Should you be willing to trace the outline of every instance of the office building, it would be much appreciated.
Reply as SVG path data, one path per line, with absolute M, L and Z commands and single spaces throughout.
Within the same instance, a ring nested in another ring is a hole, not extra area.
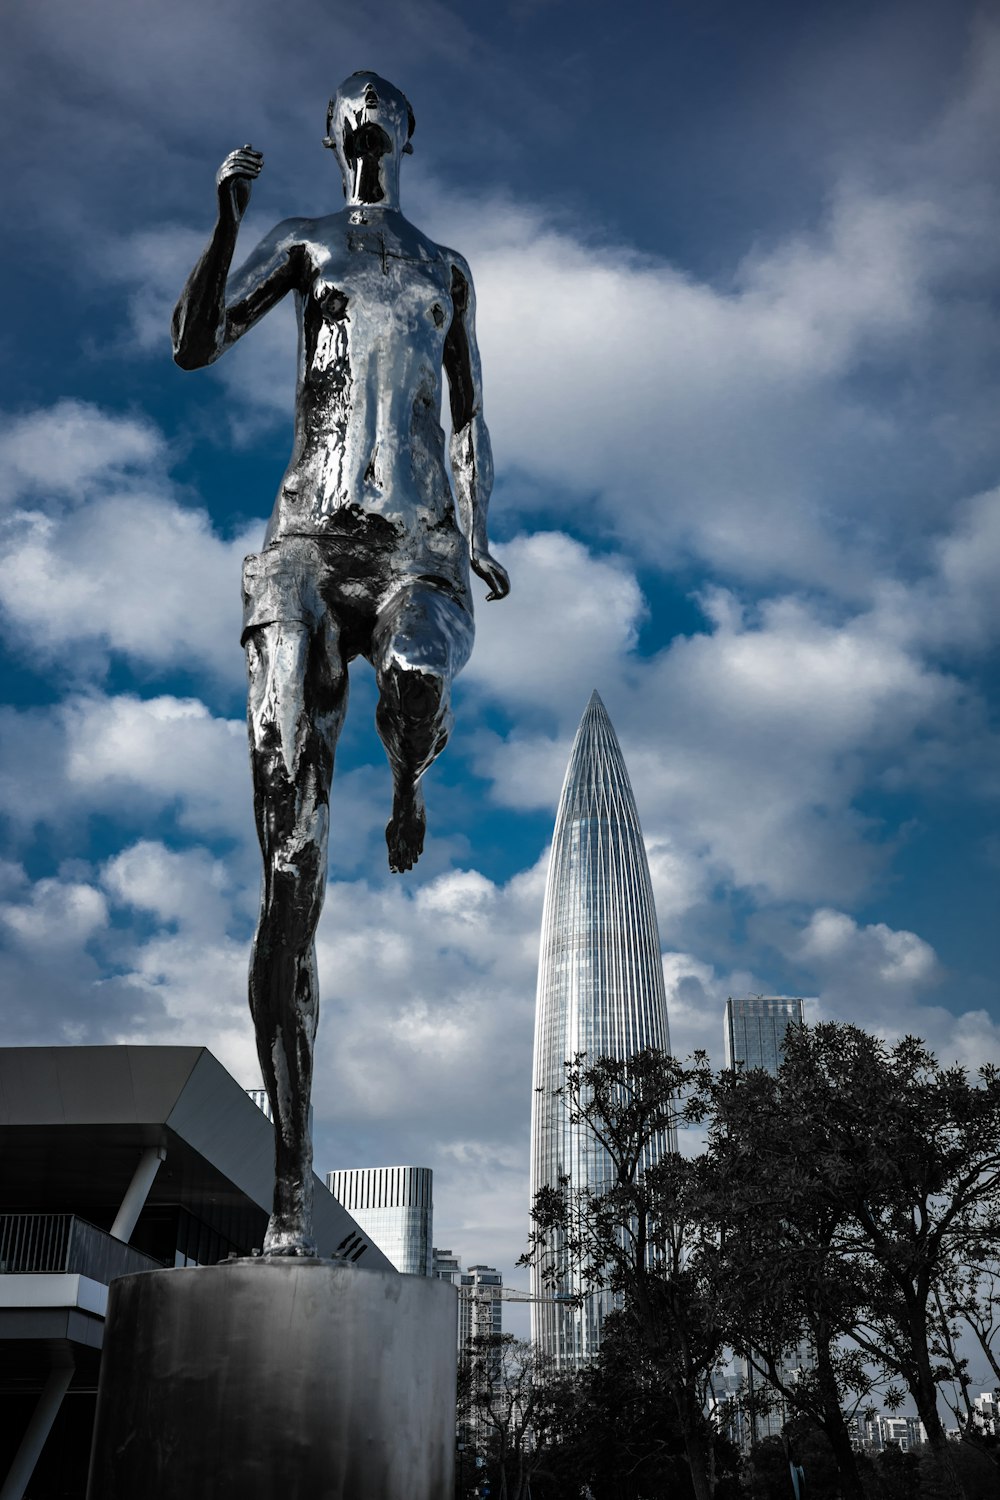
M 973 1399 L 973 1422 L 978 1431 L 995 1437 L 1000 1435 L 1000 1388 L 989 1391 L 985 1391 Z
M 460 1259 L 452 1253 L 450 1249 L 439 1249 L 435 1246 L 432 1251 L 432 1274 L 435 1279 L 445 1280 L 456 1286 L 460 1284 L 461 1272 Z
M 502 1334 L 503 1283 L 501 1274 L 496 1268 L 484 1265 L 474 1265 L 463 1271 L 458 1258 L 449 1250 L 435 1248 L 432 1253 L 432 1274 L 437 1279 L 447 1280 L 459 1289 L 457 1337 L 459 1356 L 470 1338 Z
M 911 1451 L 927 1443 L 926 1430 L 917 1416 L 867 1412 L 858 1412 L 847 1420 L 853 1446 L 861 1452 L 872 1453 L 884 1452 L 888 1448 L 895 1447 L 904 1452 Z
M 449 1249 L 439 1249 L 435 1247 L 432 1250 L 432 1276 L 436 1279 L 444 1280 L 461 1289 L 462 1272 L 459 1258 Z M 461 1359 L 464 1341 L 463 1332 L 463 1300 L 461 1294 L 457 1300 L 456 1315 L 456 1333 L 458 1353 Z
M 274 1177 L 274 1128 L 209 1051 L 192 1045 L 0 1048 L 0 1487 L 5 1498 L 58 1495 L 63 1500 L 84 1500 L 109 1284 L 115 1277 L 140 1270 L 203 1265 L 259 1253 L 270 1211 Z M 316 1241 L 322 1255 L 390 1272 L 389 1262 L 318 1180 L 314 1179 Z
M 502 1275 L 493 1267 L 475 1264 L 460 1274 L 459 1339 L 460 1352 L 469 1339 L 477 1337 L 500 1336 L 502 1332 Z
M 785 1033 L 790 1026 L 804 1024 L 804 1007 L 802 998 L 758 995 L 727 999 L 725 1018 L 725 1066 L 730 1069 L 740 1062 L 746 1070 L 761 1069 L 773 1075 L 777 1073 L 782 1057 Z
M 433 1275 L 432 1212 L 433 1170 L 424 1167 L 394 1166 L 330 1171 L 326 1179 L 327 1187 L 399 1272 L 427 1276 Z
M 600 696 L 594 691 L 576 734 L 557 812 L 544 906 L 537 987 L 531 1140 L 531 1196 L 568 1174 L 573 1185 L 599 1190 L 611 1181 L 609 1158 L 584 1129 L 570 1121 L 566 1102 L 553 1093 L 565 1082 L 565 1062 L 580 1053 L 624 1059 L 649 1046 L 669 1051 L 666 1003 L 658 932 L 647 860 L 635 802 L 619 743 Z M 563 1369 L 574 1369 L 598 1352 L 602 1319 L 615 1303 L 610 1294 L 590 1295 L 578 1309 L 556 1299 L 535 1266 L 531 1292 L 541 1300 L 531 1306 L 534 1342 Z M 567 1295 L 584 1290 L 569 1265 L 562 1264 L 556 1293 Z M 665 1139 L 652 1142 L 644 1168 L 672 1144 Z
M 727 999 L 725 1013 L 725 1066 L 730 1069 L 740 1064 L 747 1070 L 760 1069 L 776 1076 L 782 1059 L 785 1034 L 790 1026 L 804 1024 L 803 999 L 795 997 L 752 995 Z M 789 1416 L 784 1400 L 772 1391 L 765 1400 L 760 1378 L 746 1362 L 738 1360 L 737 1365 L 746 1388 L 748 1421 L 754 1430 L 745 1429 L 745 1443 L 780 1434 Z M 808 1345 L 802 1344 L 782 1362 L 785 1380 L 794 1380 L 796 1370 L 812 1369 L 813 1359 Z

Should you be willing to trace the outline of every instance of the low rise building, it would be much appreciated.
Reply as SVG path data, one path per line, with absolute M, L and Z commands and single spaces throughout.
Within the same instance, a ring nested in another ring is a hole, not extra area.
M 240 1086 L 204 1047 L 122 1047 L 0 1048 L 0 1477 L 4 1500 L 21 1500 L 30 1481 L 32 1500 L 83 1500 L 109 1285 L 119 1275 L 149 1269 L 203 1265 L 260 1252 L 273 1188 L 273 1127 Z M 388 1259 L 315 1178 L 315 1235 L 322 1255 L 389 1271 Z
M 906 1452 L 926 1443 L 927 1437 L 925 1429 L 918 1416 L 868 1412 L 855 1414 L 848 1422 L 853 1444 L 860 1451 L 871 1453 L 881 1452 L 890 1447 L 897 1447 Z
M 978 1429 L 987 1435 L 1000 1436 L 1000 1387 L 992 1391 L 983 1392 L 973 1399 L 974 1420 Z

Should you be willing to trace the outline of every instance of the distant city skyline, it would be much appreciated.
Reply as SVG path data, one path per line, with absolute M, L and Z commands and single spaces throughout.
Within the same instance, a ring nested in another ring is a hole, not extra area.
M 611 1177 L 610 1161 L 585 1130 L 570 1120 L 566 1101 L 553 1093 L 565 1082 L 565 1063 L 579 1054 L 625 1058 L 649 1046 L 669 1051 L 669 1034 L 659 935 L 646 854 L 637 810 L 621 747 L 599 693 L 595 689 L 581 719 L 570 756 L 556 818 L 546 887 L 539 956 L 532 1091 L 531 1196 L 568 1175 L 573 1186 L 600 1189 Z M 562 1368 L 575 1368 L 598 1352 L 604 1315 L 615 1305 L 610 1293 L 591 1294 L 579 1308 L 557 1303 L 551 1299 L 532 1304 L 532 1339 Z M 587 1289 L 564 1263 L 556 1291 L 577 1294 Z M 532 1269 L 532 1293 L 541 1299 L 548 1292 L 538 1265 Z M 650 1164 L 667 1143 L 653 1144 L 643 1165 Z

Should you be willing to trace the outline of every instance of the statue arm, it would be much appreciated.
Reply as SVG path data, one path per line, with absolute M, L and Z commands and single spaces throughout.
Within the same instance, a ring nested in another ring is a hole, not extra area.
M 296 254 L 301 242 L 295 232 L 297 221 L 281 223 L 261 242 L 235 276 L 229 277 L 239 226 L 249 198 L 250 183 L 260 170 L 261 156 L 247 147 L 228 156 L 217 176 L 219 214 L 209 243 L 186 283 L 173 314 L 172 337 L 175 362 L 184 369 L 196 369 L 212 363 L 296 283 Z
M 506 597 L 510 587 L 507 571 L 490 554 L 487 521 L 489 499 L 493 483 L 493 462 L 489 435 L 482 413 L 482 378 L 475 332 L 475 302 L 473 285 L 466 262 L 452 253 L 452 297 L 455 311 L 445 344 L 444 363 L 449 382 L 452 428 L 450 455 L 460 525 L 468 543 L 472 568 L 489 586 L 488 600 Z

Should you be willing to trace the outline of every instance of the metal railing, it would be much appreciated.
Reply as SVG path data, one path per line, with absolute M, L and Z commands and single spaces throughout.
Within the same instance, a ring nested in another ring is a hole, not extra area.
M 0 1214 L 0 1274 L 15 1274 L 69 1272 L 81 1274 L 106 1285 L 116 1277 L 134 1272 L 160 1268 L 162 1263 L 114 1238 L 99 1228 L 73 1214 Z

